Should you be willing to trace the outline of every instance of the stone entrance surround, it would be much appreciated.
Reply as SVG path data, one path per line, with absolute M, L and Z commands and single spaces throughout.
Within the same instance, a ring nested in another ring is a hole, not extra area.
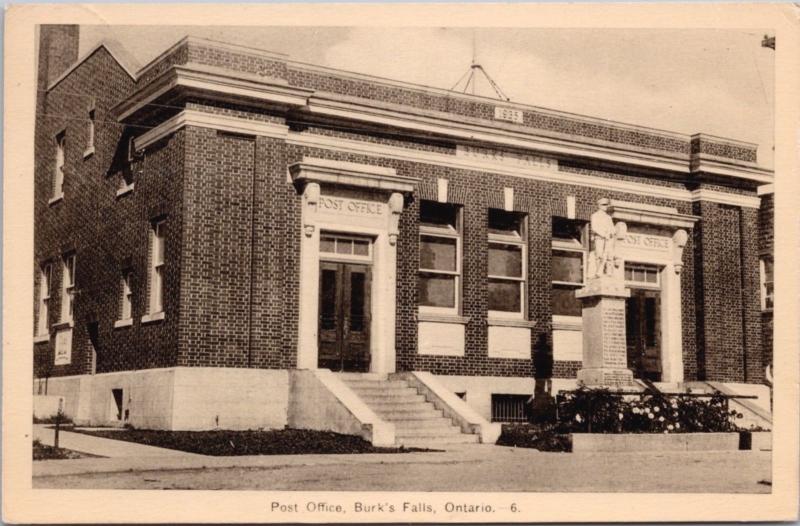
M 405 197 L 412 194 L 419 179 L 397 176 L 394 169 L 353 163 L 312 158 L 305 158 L 302 162 L 291 165 L 289 170 L 293 184 L 303 196 L 301 233 L 300 266 L 298 368 L 311 369 L 318 367 L 318 348 L 320 232 L 361 235 L 371 238 L 373 246 L 371 315 L 370 372 L 384 374 L 395 372 L 395 329 L 397 252 L 396 247 L 400 215 L 403 209 Z

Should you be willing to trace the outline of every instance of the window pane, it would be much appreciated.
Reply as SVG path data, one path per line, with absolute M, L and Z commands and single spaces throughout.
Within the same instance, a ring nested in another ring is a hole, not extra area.
M 562 286 L 555 285 L 552 291 L 552 311 L 553 315 L 579 316 L 582 314 L 581 303 L 575 296 L 576 287 Z
M 419 275 L 419 304 L 424 306 L 441 307 L 451 308 L 455 306 L 455 285 L 456 281 L 454 276 L 444 276 L 425 274 Z
M 354 254 L 361 256 L 366 256 L 370 253 L 368 252 L 369 248 L 369 242 L 362 240 L 354 240 L 353 245 L 354 243 Z
M 353 243 L 352 240 L 337 238 L 336 241 L 336 254 L 345 254 L 347 255 L 352 254 L 353 246 L 352 248 Z
M 328 237 L 320 237 L 320 252 L 333 253 L 335 250 L 335 242 L 334 238 Z
M 583 283 L 583 252 L 554 251 L 552 255 L 552 280 L 557 281 L 573 283 Z
M 556 239 L 576 242 L 581 244 L 582 240 L 582 232 L 584 227 L 584 223 L 579 221 L 556 217 L 554 217 L 552 223 L 552 236 Z
M 488 287 L 488 306 L 489 310 L 509 312 L 521 312 L 521 287 L 520 282 L 499 280 L 489 280 Z
M 764 267 L 765 281 L 770 282 L 774 281 L 774 264 L 772 260 L 768 259 L 764 259 Z
M 429 201 L 421 201 L 420 206 L 420 223 L 427 226 L 446 227 L 457 229 L 458 206 L 446 203 L 441 203 Z
M 488 262 L 489 276 L 500 276 L 522 278 L 522 250 L 520 246 L 503 244 L 489 244 Z
M 774 309 L 774 286 L 771 282 L 765 285 L 765 309 Z
M 489 209 L 488 216 L 488 227 L 489 233 L 522 236 L 523 214 L 494 209 Z
M 457 245 L 455 239 L 444 238 L 428 236 L 421 236 L 420 241 L 420 268 L 424 269 L 450 271 L 456 271 L 456 263 Z
M 650 269 L 645 272 L 645 279 L 647 283 L 657 283 L 658 279 L 658 274 L 656 270 L 654 269 Z

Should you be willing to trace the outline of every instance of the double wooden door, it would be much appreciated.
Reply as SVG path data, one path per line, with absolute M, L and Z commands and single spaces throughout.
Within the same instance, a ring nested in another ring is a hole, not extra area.
M 634 376 L 654 381 L 660 381 L 662 376 L 661 337 L 661 324 L 660 291 L 654 290 L 632 288 L 630 297 L 626 301 L 626 336 L 628 363 L 628 367 L 634 372 Z
M 337 371 L 368 372 L 370 363 L 371 278 L 369 265 L 320 261 L 320 281 L 318 361 L 318 367 Z

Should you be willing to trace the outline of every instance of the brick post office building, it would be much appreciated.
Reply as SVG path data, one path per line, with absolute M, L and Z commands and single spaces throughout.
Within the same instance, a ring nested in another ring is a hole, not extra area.
M 702 134 L 684 135 L 294 62 L 288 56 L 226 43 L 186 37 L 143 67 L 134 66 L 119 47 L 105 42 L 79 59 L 76 26 L 45 26 L 41 29 L 35 175 L 35 392 L 65 396 L 67 411 L 78 421 L 177 429 L 280 427 L 286 425 L 379 431 L 393 414 L 379 411 L 381 390 L 402 392 L 410 385 L 459 423 L 516 418 L 537 381 L 552 392 L 573 386 L 581 361 L 581 306 L 574 293 L 583 284 L 588 243 L 587 222 L 599 198 L 610 198 L 612 217 L 629 227 L 620 249 L 631 294 L 626 309 L 628 364 L 636 378 L 673 388 L 707 381 L 736 392 L 753 392 L 764 381 L 758 187 L 772 182 L 774 174 L 758 165 L 756 144 Z

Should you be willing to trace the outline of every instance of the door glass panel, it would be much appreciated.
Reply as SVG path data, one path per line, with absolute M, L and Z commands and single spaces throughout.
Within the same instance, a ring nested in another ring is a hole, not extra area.
M 644 298 L 645 335 L 645 345 L 648 347 L 656 347 L 656 299 L 651 297 Z
M 350 331 L 363 331 L 364 327 L 365 287 L 365 274 L 358 272 L 351 272 L 350 316 Z
M 451 308 L 455 306 L 455 276 L 423 274 L 419 278 L 419 301 L 420 305 L 437 307 L 449 307 Z
M 320 288 L 321 288 L 320 327 L 321 330 L 336 330 L 336 282 L 337 274 L 335 270 L 329 269 L 323 269 L 322 272 Z

